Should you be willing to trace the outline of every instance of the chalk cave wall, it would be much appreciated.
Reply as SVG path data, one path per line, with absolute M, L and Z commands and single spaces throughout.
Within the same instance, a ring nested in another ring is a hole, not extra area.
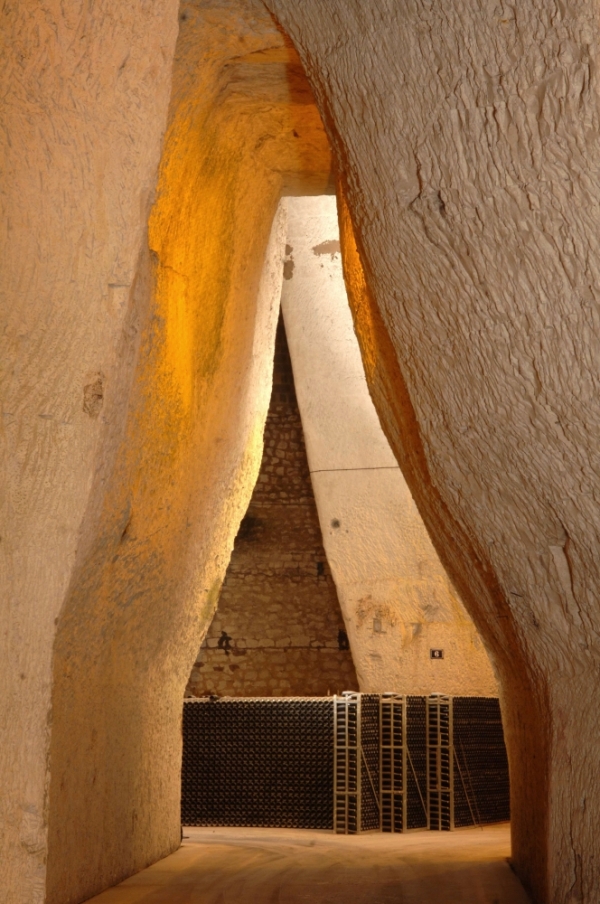
M 42 904 L 46 898 L 50 766 L 49 747 L 54 726 L 52 699 L 54 639 L 74 572 L 88 548 L 99 506 L 93 491 L 109 474 L 122 429 L 138 335 L 140 272 L 146 267 L 147 227 L 166 124 L 177 30 L 178 3 L 169 0 L 154 8 L 139 0 L 124 4 L 103 0 L 92 5 L 41 3 L 4 4 L 0 13 L 0 80 L 4 88 L 1 104 L 0 279 L 0 361 L 2 365 L 0 495 L 0 899 L 6 904 Z M 88 859 L 91 850 L 84 844 L 67 860 Z M 62 888 L 61 904 L 71 899 L 69 886 Z M 77 734 L 87 717 L 80 711 Z
M 133 287 L 109 287 L 108 298 L 122 301 L 128 316 L 122 382 L 108 361 L 97 368 L 104 374 L 104 407 L 96 422 L 100 441 L 91 474 L 76 566 L 70 574 L 56 625 L 52 666 L 52 723 L 49 738 L 49 789 L 39 802 L 47 810 L 40 840 L 28 837 L 27 852 L 45 866 L 46 904 L 76 904 L 174 850 L 179 844 L 181 705 L 190 670 L 214 611 L 239 523 L 246 511 L 260 466 L 263 428 L 269 401 L 275 332 L 281 285 L 285 213 L 278 201 L 289 182 L 311 180 L 323 187 L 329 182 L 331 161 L 322 125 L 298 60 L 262 5 L 200 2 L 182 3 L 174 57 L 172 90 L 158 178 L 151 210 L 135 208 L 149 230 L 140 236 L 140 260 Z M 74 316 L 63 325 L 67 337 L 80 319 Z M 118 28 L 118 20 L 108 11 L 104 17 Z M 135 87 L 128 88 L 127 100 L 134 104 Z M 123 71 L 130 75 L 125 47 Z M 101 53 L 89 59 L 100 67 Z
M 191 673 L 186 694 L 197 696 L 212 694 L 237 696 L 323 696 L 359 688 L 335 587 L 324 550 L 305 449 L 304 435 L 298 407 L 284 324 L 280 316 L 276 337 L 272 395 L 264 432 L 264 452 L 256 486 L 236 539 L 215 615 Z
M 228 388 L 239 386 L 240 360 L 253 360 L 254 303 L 275 207 L 286 177 L 318 173 L 322 186 L 329 180 L 329 150 L 299 62 L 261 3 L 122 3 L 100 0 L 93 5 L 15 4 L 3 7 L 5 111 L 2 254 L 4 269 L 2 355 L 9 376 L 3 392 L 2 598 L 0 740 L 2 893 L 8 904 L 81 901 L 177 846 L 177 788 L 181 699 L 259 463 L 253 459 L 262 412 L 247 413 L 243 441 L 201 433 L 232 402 L 228 392 L 206 404 L 225 367 Z M 267 0 L 299 50 L 333 141 L 341 188 L 344 267 L 367 376 L 385 431 L 427 527 L 498 667 L 510 748 L 514 866 L 540 902 L 596 904 L 599 885 L 596 685 L 600 656 L 597 474 L 600 246 L 597 4 L 589 0 L 481 4 L 475 0 L 401 4 Z M 165 585 L 139 587 L 113 559 L 120 549 L 135 572 L 135 546 L 177 580 L 183 547 L 208 566 L 186 582 L 184 610 L 164 611 Z M 188 544 L 189 510 L 164 490 L 197 473 L 198 460 L 206 462 L 198 494 L 215 487 L 222 519 L 214 548 L 199 531 Z M 153 336 L 164 352 L 156 381 L 136 370 L 137 350 L 151 311 L 144 349 Z M 94 625 L 83 575 L 94 554 L 103 590 L 93 596 Z M 146 235 L 165 125 L 159 204 Z M 147 458 L 135 456 L 158 424 L 163 432 Z M 234 235 L 249 241 L 226 260 Z M 93 647 L 106 630 L 119 644 Z M 140 778 L 156 769 L 151 796 Z
M 282 300 L 283 323 L 278 324 L 273 393 L 265 431 L 263 460 L 252 500 L 236 541 L 216 613 L 193 670 L 186 692 L 193 694 L 323 694 L 354 688 L 375 693 L 497 695 L 497 683 L 483 643 L 441 564 L 379 422 L 366 382 L 343 279 L 336 198 L 329 195 L 286 198 L 287 237 Z M 352 655 L 338 647 L 349 645 Z M 432 649 L 442 655 L 432 659 Z
M 334 196 L 288 198 L 286 261 L 282 294 L 282 309 L 288 337 L 314 492 L 324 543 L 345 620 L 361 691 L 377 693 L 497 695 L 499 689 L 484 645 L 438 557 L 381 425 L 368 389 L 343 277 L 337 205 Z M 440 659 L 430 656 L 433 649 L 442 655 Z
M 367 376 L 386 433 L 439 554 L 493 656 L 500 681 L 511 772 L 512 862 L 536 901 L 596 903 L 600 884 L 597 826 L 600 815 L 600 788 L 595 778 L 599 744 L 595 703 L 600 665 L 600 589 L 597 443 L 600 427 L 600 242 L 600 128 L 597 2 L 587 0 L 481 4 L 478 0 L 394 3 L 333 0 L 324 7 L 318 0 L 265 0 L 299 50 L 327 124 L 339 172 L 344 266 Z
M 6 904 L 70 904 L 84 900 L 173 850 L 179 843 L 181 700 L 195 657 L 214 610 L 237 529 L 248 504 L 260 463 L 282 264 L 282 219 L 271 229 L 284 186 L 323 191 L 330 181 L 332 155 L 299 58 L 261 2 L 118 3 L 100 0 L 92 6 L 69 3 L 14 4 L 2 7 L 2 159 L 2 363 L 6 370 L 2 393 L 1 595 L 0 882 Z

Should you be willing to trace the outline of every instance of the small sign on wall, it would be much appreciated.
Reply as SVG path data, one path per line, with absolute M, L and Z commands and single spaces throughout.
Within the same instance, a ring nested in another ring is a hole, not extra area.
M 433 659 L 439 660 L 444 658 L 444 653 L 443 649 L 430 649 L 430 658 Z

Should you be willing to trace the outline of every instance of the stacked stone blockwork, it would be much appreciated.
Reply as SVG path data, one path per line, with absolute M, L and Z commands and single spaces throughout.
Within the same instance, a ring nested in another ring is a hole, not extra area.
M 246 515 L 240 527 L 215 616 L 191 674 L 186 694 L 196 696 L 211 694 L 239 696 L 306 695 L 326 695 L 357 688 L 357 680 L 337 596 L 324 551 L 306 455 L 302 426 L 295 393 L 291 363 L 282 319 L 277 329 L 272 396 L 264 437 L 264 452 L 259 477 Z

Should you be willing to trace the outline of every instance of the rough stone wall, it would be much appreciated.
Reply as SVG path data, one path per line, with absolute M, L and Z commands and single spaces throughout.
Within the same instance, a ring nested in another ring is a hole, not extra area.
M 232 696 L 311 695 L 322 696 L 358 688 L 345 627 L 323 545 L 306 455 L 304 438 L 283 322 L 280 318 L 276 337 L 272 395 L 265 428 L 263 456 L 259 475 L 246 516 L 241 523 L 214 618 L 193 669 L 186 693 L 197 696 L 213 693 Z
M 172 850 L 179 842 L 179 777 L 181 698 L 191 667 L 212 614 L 232 544 L 259 468 L 275 327 L 273 313 L 281 277 L 281 219 L 268 242 L 283 186 L 326 187 L 330 174 L 330 150 L 299 61 L 258 2 L 129 3 L 106 0 L 84 5 L 67 3 L 9 4 L 2 8 L 3 53 L 2 334 L 3 395 L 2 594 L 0 736 L 0 898 L 12 904 L 80 901 Z M 157 172 L 166 125 L 160 180 Z
M 381 426 L 369 393 L 343 279 L 336 200 L 333 196 L 288 198 L 287 276 L 282 287 L 282 305 L 322 535 L 349 636 L 360 688 L 363 692 L 420 694 L 497 695 L 497 683 L 483 643 L 441 564 Z M 431 658 L 431 649 L 442 651 L 442 659 Z
M 600 790 L 595 774 L 599 745 L 595 704 L 600 663 L 600 583 L 597 445 L 599 425 L 600 304 L 598 10 L 593 0 L 525 0 L 516 4 L 466 1 L 383 3 L 266 0 L 299 50 L 327 123 L 349 215 L 343 231 L 347 279 L 370 386 L 388 436 L 439 553 L 494 658 L 500 679 L 511 770 L 513 862 L 537 901 L 596 903 L 600 884 L 597 832 Z
M 219 580 L 258 465 L 257 420 L 239 416 L 253 451 L 238 485 L 246 441 L 207 428 L 230 403 L 252 350 L 255 293 L 277 196 L 289 175 L 329 174 L 321 129 L 298 63 L 259 3 L 186 4 L 182 9 L 169 138 L 166 143 L 159 211 L 149 249 L 144 234 L 168 100 L 177 6 L 103 0 L 92 4 L 5 4 L 3 11 L 3 249 L 4 474 L 2 560 L 0 882 L 8 904 L 43 900 L 47 819 L 54 820 L 48 865 L 55 872 L 49 899 L 65 904 L 140 867 L 177 843 L 178 716 L 183 688 L 216 597 L 184 593 L 185 609 L 160 613 L 168 595 L 154 576 L 166 572 L 180 591 L 181 549 L 208 556 L 210 579 Z M 465 0 L 365 3 L 360 0 L 268 0 L 301 52 L 328 123 L 348 209 L 343 236 L 347 279 L 371 389 L 386 430 L 436 547 L 493 654 L 501 679 L 512 775 L 514 862 L 541 902 L 595 904 L 599 885 L 596 684 L 600 654 L 597 476 L 599 231 L 597 5 L 593 0 L 524 0 L 516 5 Z M 201 448 L 208 451 L 199 487 L 222 517 L 213 547 L 202 534 L 187 545 L 185 505 L 172 506 L 171 487 L 195 474 Z M 128 567 L 160 561 L 141 597 L 124 569 L 115 585 L 104 569 L 132 537 Z M 135 365 L 141 323 L 145 353 L 152 335 L 168 343 L 170 365 L 156 382 Z M 102 594 L 89 594 L 83 579 L 92 552 L 102 560 Z M 135 423 L 147 400 L 147 420 L 183 444 L 156 443 Z M 211 408 L 203 404 L 218 381 L 221 350 L 231 347 L 226 379 Z M 209 222 L 212 243 L 188 227 Z M 177 523 L 166 557 L 159 543 Z M 149 304 L 153 266 L 161 287 Z M 53 786 L 47 794 L 50 732 Z M 223 248 L 238 263 L 223 267 Z M 52 660 L 56 619 L 61 637 Z M 115 486 L 118 505 L 104 507 Z M 237 236 L 255 236 L 240 250 Z M 145 777 L 157 765 L 150 793 Z
M 0 12 L 0 80 L 2 84 L 0 142 L 2 169 L 0 200 L 0 361 L 2 369 L 0 594 L 0 898 L 4 904 L 42 904 L 45 894 L 48 812 L 49 746 L 53 723 L 51 699 L 53 640 L 73 572 L 90 537 L 82 526 L 86 517 L 94 518 L 93 477 L 110 466 L 111 448 L 122 427 L 136 340 L 134 289 L 146 240 L 147 223 L 167 116 L 177 24 L 177 2 L 167 0 L 159 5 L 133 0 L 127 4 L 106 0 L 91 4 L 42 2 L 4 4 Z

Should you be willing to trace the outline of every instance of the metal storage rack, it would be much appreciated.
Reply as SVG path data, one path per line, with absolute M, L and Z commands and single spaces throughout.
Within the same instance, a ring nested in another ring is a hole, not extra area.
M 441 695 L 433 695 L 427 698 L 427 755 L 428 771 L 427 794 L 427 808 L 429 816 L 429 827 L 433 830 L 452 830 L 454 826 L 454 767 L 453 744 L 453 721 L 452 716 L 453 698 Z
M 407 819 L 407 799 L 406 788 L 407 766 L 407 729 L 406 696 L 389 693 L 380 696 L 380 789 L 381 811 L 381 832 L 401 832 L 405 830 Z
M 364 831 L 379 830 L 381 826 L 381 812 L 379 778 L 379 758 L 380 736 L 379 697 L 374 695 L 347 692 L 333 698 L 334 716 L 334 786 L 333 809 L 334 832 L 341 834 L 353 834 Z
M 499 702 L 498 698 L 468 697 L 452 697 L 441 695 L 433 695 L 427 699 L 427 757 L 428 769 L 427 806 L 431 829 L 446 830 L 473 825 L 481 825 L 508 820 L 510 815 L 508 761 L 504 741 Z
M 333 829 L 338 834 L 355 834 L 359 829 L 361 822 L 361 788 L 359 764 L 360 750 L 360 694 L 346 694 L 333 697 L 334 719 L 334 774 Z
M 426 745 L 426 699 L 390 693 L 376 695 L 346 693 L 334 699 L 334 830 L 338 833 L 352 834 L 365 831 L 402 832 L 429 828 L 426 794 L 427 772 Z
M 424 829 L 443 830 L 510 819 L 508 768 L 498 699 L 444 696 L 419 697 L 396 694 L 373 695 L 348 692 L 332 698 L 231 698 L 186 700 L 183 715 L 182 819 L 186 825 L 259 826 L 332 829 L 338 833 L 352 834 L 367 831 L 402 832 Z

